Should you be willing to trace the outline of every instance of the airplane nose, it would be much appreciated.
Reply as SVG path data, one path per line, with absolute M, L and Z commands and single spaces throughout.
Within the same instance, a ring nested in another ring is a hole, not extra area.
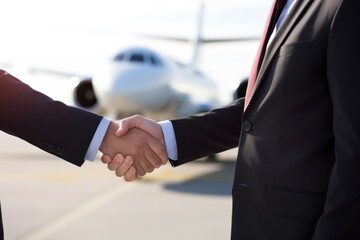
M 133 66 L 121 68 L 117 70 L 119 71 L 114 72 L 112 78 L 112 88 L 117 89 L 118 93 L 125 94 L 131 94 L 135 92 L 138 93 L 142 91 L 146 92 L 152 89 L 157 87 L 162 84 L 163 77 L 162 73 L 156 70 L 150 68 Z
M 107 73 L 99 74 L 94 81 L 94 87 L 100 104 L 105 106 L 106 108 L 115 109 L 119 112 L 123 111 L 127 111 L 135 109 L 154 110 L 163 106 L 167 103 L 170 97 L 169 78 L 165 71 L 151 67 L 136 65 L 137 66 L 128 65 L 120 66 L 107 71 Z

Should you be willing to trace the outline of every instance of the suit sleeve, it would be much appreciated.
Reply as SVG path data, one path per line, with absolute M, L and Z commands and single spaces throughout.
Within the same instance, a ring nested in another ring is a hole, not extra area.
M 242 98 L 222 108 L 220 108 L 204 113 L 188 117 L 176 119 L 171 121 L 174 128 L 178 152 L 178 161 L 171 162 L 175 166 L 177 166 L 193 160 L 230 149 L 236 147 L 239 141 L 244 103 L 244 99 Z
M 47 152 L 79 166 L 84 162 L 84 158 L 93 136 L 102 117 L 80 109 L 68 106 L 58 101 L 55 101 L 47 96 L 30 88 L 30 87 L 6 72 L 0 70 L 0 130 L 12 135 L 20 138 L 34 145 Z
M 359 223 L 358 221 L 360 214 L 360 147 L 360 114 L 359 99 L 360 81 L 359 77 L 360 55 L 360 28 L 355 25 L 359 21 L 360 1 L 343 1 L 338 10 L 331 27 L 328 45 L 328 67 L 327 71 L 328 79 L 333 105 L 333 128 L 335 140 L 335 152 L 336 160 L 330 178 L 323 216 L 319 220 L 315 232 L 314 239 L 345 239 L 347 235 L 353 239 L 360 239 Z

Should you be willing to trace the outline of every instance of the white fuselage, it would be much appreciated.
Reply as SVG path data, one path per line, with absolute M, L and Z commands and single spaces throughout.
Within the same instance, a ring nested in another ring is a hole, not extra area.
M 198 71 L 165 58 L 145 48 L 131 48 L 117 55 L 110 63 L 106 63 L 101 67 L 101 71 L 94 75 L 93 82 L 94 90 L 100 105 L 104 109 L 113 114 L 120 115 L 125 115 L 139 113 L 165 118 L 188 115 L 207 110 L 220 101 L 218 97 L 219 93 L 215 82 Z

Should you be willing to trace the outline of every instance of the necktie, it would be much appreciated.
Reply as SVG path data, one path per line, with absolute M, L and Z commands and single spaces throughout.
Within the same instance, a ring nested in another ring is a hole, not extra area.
M 275 21 L 284 5 L 287 2 L 284 0 L 274 0 L 269 13 L 262 36 L 257 53 L 255 57 L 254 62 L 251 69 L 248 82 L 245 98 L 245 105 L 244 110 L 245 110 L 249 103 L 251 95 L 253 91 L 255 84 L 255 83 L 262 59 L 265 52 L 267 40 L 269 39 L 271 31 L 274 28 L 276 21 Z

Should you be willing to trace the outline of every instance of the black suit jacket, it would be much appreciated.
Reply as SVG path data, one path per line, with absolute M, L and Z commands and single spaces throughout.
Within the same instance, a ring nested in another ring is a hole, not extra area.
M 60 102 L 55 101 L 41 93 L 36 91 L 6 72 L 0 70 L 0 130 L 20 138 L 42 149 L 67 161 L 79 166 L 84 162 L 84 158 L 90 143 L 102 117 L 83 110 L 67 106 Z M 0 220 L 0 240 L 1 238 L 2 224 Z
M 359 219 L 360 215 L 360 110 L 358 98 L 360 86 L 360 81 L 358 69 L 360 65 L 360 30 L 359 26 L 360 2 L 353 0 L 298 0 L 288 17 L 268 48 L 257 78 L 255 89 L 248 107 L 243 112 L 243 100 L 239 99 L 228 106 L 201 115 L 173 120 L 178 149 L 179 159 L 174 165 L 179 165 L 203 156 L 238 146 L 239 150 L 233 188 L 233 206 L 232 239 L 285 239 L 289 240 L 304 239 L 360 239 Z

